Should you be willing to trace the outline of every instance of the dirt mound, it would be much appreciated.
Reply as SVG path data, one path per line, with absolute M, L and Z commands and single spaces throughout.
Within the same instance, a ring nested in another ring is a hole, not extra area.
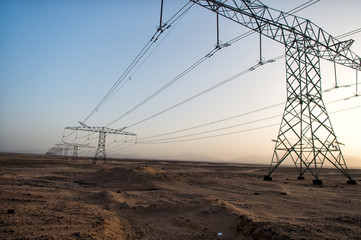
M 305 174 L 305 180 L 297 180 L 293 169 L 283 168 L 276 172 L 272 182 L 263 181 L 262 174 L 267 172 L 267 168 L 235 165 L 205 163 L 120 160 L 108 165 L 91 165 L 91 159 L 75 162 L 48 159 L 34 160 L 32 155 L 28 160 L 19 155 L 2 162 L 0 155 L 0 224 L 0 239 L 111 239 L 130 240 L 143 239 L 147 240 L 164 239 L 205 239 L 240 240 L 263 239 L 358 239 L 361 234 L 361 210 L 360 206 L 361 192 L 361 184 L 347 186 L 343 175 L 334 170 L 327 170 L 322 176 L 325 185 L 319 186 L 312 185 L 312 176 Z M 355 179 L 361 179 L 361 170 L 351 170 Z
M 172 180 L 161 170 L 156 168 L 145 166 L 139 166 L 133 169 L 121 167 L 110 168 L 104 168 L 75 180 L 74 182 L 84 185 L 89 185 L 105 187 L 115 189 L 118 191 L 137 190 L 143 190 L 156 189 L 160 183 L 168 182 Z

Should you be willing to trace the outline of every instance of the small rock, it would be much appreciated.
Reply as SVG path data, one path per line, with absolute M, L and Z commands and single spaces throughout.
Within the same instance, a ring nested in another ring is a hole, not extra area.
M 7 212 L 7 214 L 15 214 L 15 210 L 13 209 L 8 209 Z
M 260 193 L 259 192 L 255 192 L 254 195 L 260 195 Z

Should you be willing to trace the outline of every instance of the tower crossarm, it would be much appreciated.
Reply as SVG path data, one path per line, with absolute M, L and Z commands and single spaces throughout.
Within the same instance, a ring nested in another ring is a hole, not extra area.
M 257 0 L 189 0 L 199 5 L 223 16 L 248 28 L 284 45 L 292 48 L 296 51 L 302 51 L 320 58 L 336 62 L 337 63 L 354 69 L 361 70 L 361 58 L 349 49 L 354 40 L 340 41 L 332 36 L 312 22 L 306 19 L 268 7 Z
M 104 127 L 91 127 L 81 122 L 79 122 L 81 126 L 75 127 L 66 127 L 65 129 L 81 131 L 96 132 L 100 132 L 108 134 L 114 134 L 129 135 L 136 136 L 136 134 L 124 131 L 123 131 L 126 127 L 115 129 Z
M 64 141 L 62 143 L 66 146 L 74 147 L 89 148 L 96 148 L 93 146 L 89 146 L 89 143 L 85 144 L 75 143 L 68 143 Z

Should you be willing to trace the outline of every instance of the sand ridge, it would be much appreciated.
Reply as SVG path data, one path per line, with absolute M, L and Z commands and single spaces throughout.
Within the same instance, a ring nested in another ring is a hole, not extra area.
M 91 159 L 69 160 L 55 159 L 44 156 L 30 155 L 0 154 L 0 239 L 184 239 L 361 239 L 361 170 L 350 170 L 359 185 L 347 185 L 345 177 L 335 169 L 324 169 L 322 177 L 325 185 L 319 186 L 312 185 L 312 177 L 306 174 L 306 179 L 301 181 L 296 179 L 297 175 L 293 168 L 281 168 L 274 173 L 272 182 L 262 181 L 263 176 L 267 171 L 266 167 L 231 164 L 139 160 L 109 160 L 107 165 L 100 164 L 92 165 Z

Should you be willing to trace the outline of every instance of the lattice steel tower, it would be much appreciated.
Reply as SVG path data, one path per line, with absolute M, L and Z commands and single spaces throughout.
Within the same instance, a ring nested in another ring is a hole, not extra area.
M 73 148 L 73 154 L 71 159 L 74 160 L 76 160 L 78 156 L 79 147 L 82 148 L 96 148 L 92 146 L 89 146 L 89 143 L 85 144 L 75 143 L 68 143 L 64 141 L 63 140 L 63 144 L 68 147 L 71 148 Z
M 120 129 L 113 129 L 105 127 L 91 127 L 81 122 L 79 122 L 81 126 L 77 127 L 66 127 L 65 129 L 77 130 L 78 131 L 99 132 L 99 135 L 98 146 L 92 163 L 95 164 L 98 159 L 104 160 L 103 161 L 103 163 L 106 163 L 106 148 L 105 150 L 106 136 L 108 134 L 114 134 L 127 135 L 136 136 L 136 134 L 128 132 L 122 131 L 126 128 L 125 127 Z
M 210 0 L 190 0 L 193 2 L 246 27 L 284 45 L 286 54 L 287 100 L 269 171 L 263 180 L 272 180 L 271 175 L 285 159 L 292 159 L 299 174 L 299 179 L 303 179 L 304 174 L 308 169 L 314 177 L 314 184 L 323 184 L 319 177 L 320 171 L 325 161 L 329 162 L 345 175 L 349 179 L 346 183 L 355 184 L 349 173 L 336 136 L 332 126 L 322 98 L 320 67 L 320 58 L 325 59 L 352 68 L 357 71 L 361 71 L 361 58 L 350 50 L 353 40 L 341 41 L 330 35 L 309 20 L 276 10 L 268 7 L 257 0 L 224 0 L 220 1 Z

